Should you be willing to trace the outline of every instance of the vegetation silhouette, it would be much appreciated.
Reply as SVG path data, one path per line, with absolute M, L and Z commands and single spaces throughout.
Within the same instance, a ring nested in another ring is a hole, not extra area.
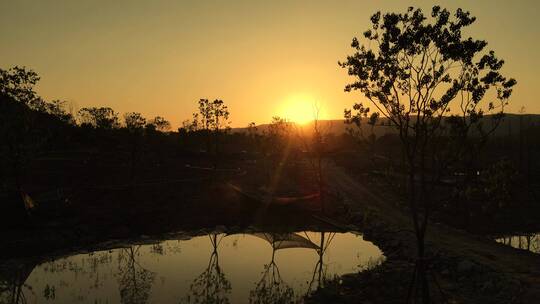
M 327 185 L 325 179 L 325 164 L 328 152 L 328 141 L 331 133 L 332 123 L 322 124 L 320 121 L 320 117 L 321 106 L 318 104 L 313 104 L 313 120 L 311 124 L 311 129 L 307 136 L 301 128 L 297 131 L 300 135 L 300 140 L 303 145 L 304 151 L 308 152 L 309 154 L 306 158 L 313 172 L 318 191 L 319 199 L 319 205 L 322 213 L 325 213 L 325 201 L 327 189 Z
M 507 251 L 491 247 L 473 248 L 455 259 L 503 255 L 509 264 L 522 266 L 521 259 L 534 262 L 529 253 L 537 253 L 540 206 L 540 115 L 528 114 L 523 106 L 517 115 L 504 113 L 517 81 L 503 74 L 504 61 L 487 48 L 487 42 L 464 35 L 477 19 L 463 9 L 451 11 L 435 5 L 428 14 L 412 6 L 403 12 L 375 13 L 362 39 L 352 39 L 352 54 L 339 63 L 354 80 L 344 88 L 348 92 L 359 91 L 368 103 L 356 103 L 344 111 L 344 120 L 327 121 L 320 119 L 321 108 L 315 104 L 313 122 L 302 126 L 277 115 L 266 124 L 249 123 L 245 128 L 233 128 L 228 104 L 220 98 L 193 100 L 197 110 L 176 129 L 164 116 L 146 117 L 140 112 L 120 113 L 108 106 L 89 106 L 78 109 L 65 100 L 45 100 L 34 91 L 41 78 L 33 70 L 18 66 L 0 71 L 0 226 L 5 232 L 5 248 L 0 254 L 13 258 L 100 243 L 112 239 L 225 226 L 238 231 L 251 226 L 284 226 L 327 225 L 345 230 L 367 227 L 381 246 L 399 247 L 400 259 L 409 261 L 408 244 L 414 244 L 412 277 L 406 294 L 394 295 L 410 302 L 430 303 L 445 298 L 444 290 L 437 295 L 432 286 L 445 247 L 426 240 L 433 230 L 456 236 L 446 225 L 464 230 L 459 240 L 478 240 L 471 232 L 523 250 Z M 213 233 L 210 237 L 213 249 L 207 269 L 194 281 L 188 301 L 199 303 L 228 303 L 231 286 L 218 262 L 219 236 Z M 123 303 L 144 303 L 148 300 L 155 275 L 137 263 L 138 246 L 122 250 L 119 281 Z M 276 234 L 270 236 L 273 254 L 249 299 L 256 303 L 296 301 L 291 288 L 282 280 L 273 255 L 285 238 Z M 412 226 L 398 223 L 397 232 L 413 233 L 408 240 L 387 238 L 376 233 L 387 228 L 369 217 L 377 210 L 373 197 L 396 209 L 396 218 L 406 212 Z M 14 278 L 2 280 L 0 295 L 12 302 L 24 302 L 24 283 L 28 269 L 22 269 Z M 309 290 L 325 288 L 324 254 L 333 234 L 321 232 L 318 255 Z M 47 285 L 43 294 L 54 301 L 56 287 Z M 535 274 L 534 269 L 525 273 L 515 270 L 516 276 L 526 276 L 524 283 Z M 488 264 L 508 272 L 507 265 Z M 156 245 L 155 253 L 164 250 Z
M 363 34 L 368 43 L 363 44 L 355 37 L 352 42 L 353 54 L 340 64 L 356 80 L 344 88 L 347 92 L 359 90 L 382 117 L 386 118 L 398 132 L 404 160 L 402 171 L 407 185 L 404 195 L 410 209 L 417 243 L 417 259 L 408 300 L 417 302 L 417 294 L 423 303 L 429 303 L 431 298 L 427 275 L 429 264 L 426 254 L 425 237 L 431 215 L 441 204 L 442 197 L 437 197 L 438 186 L 442 178 L 456 171 L 456 164 L 468 168 L 464 182 L 469 185 L 475 174 L 472 164 L 477 150 L 499 123 L 516 81 L 505 77 L 499 72 L 505 62 L 497 58 L 493 51 L 484 52 L 487 42 L 462 36 L 462 31 L 477 20 L 468 12 L 458 8 L 453 16 L 448 10 L 434 6 L 429 17 L 425 16 L 421 10 L 410 7 L 403 13 L 376 13 L 371 17 L 372 27 Z M 352 110 L 346 110 L 345 115 L 348 120 L 359 121 L 370 113 L 370 108 L 362 103 L 356 103 Z M 481 118 L 488 113 L 497 113 L 493 117 L 496 123 L 486 129 Z M 494 89 L 496 104 L 485 95 Z M 479 137 L 471 137 L 473 129 L 479 133 Z

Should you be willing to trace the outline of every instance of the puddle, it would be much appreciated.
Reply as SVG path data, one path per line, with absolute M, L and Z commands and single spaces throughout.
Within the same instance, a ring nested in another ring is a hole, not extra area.
M 189 240 L 169 240 L 151 245 L 141 245 L 76 255 L 37 265 L 18 265 L 17 269 L 4 270 L 0 274 L 0 303 L 224 303 L 258 303 L 295 302 L 324 283 L 325 279 L 360 270 L 367 265 L 384 259 L 382 252 L 372 243 L 364 240 L 362 236 L 352 233 L 310 232 L 298 232 L 282 234 L 265 233 L 228 235 L 216 234 L 195 237 Z
M 532 252 L 540 254 L 540 233 L 529 233 L 531 234 L 516 235 L 500 237 L 496 239 L 497 242 L 517 248 L 531 251 Z

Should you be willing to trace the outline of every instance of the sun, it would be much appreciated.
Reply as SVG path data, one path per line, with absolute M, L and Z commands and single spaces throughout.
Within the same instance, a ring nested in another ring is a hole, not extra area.
M 278 115 L 283 118 L 287 119 L 293 122 L 300 124 L 305 124 L 313 120 L 314 120 L 316 111 L 315 103 L 314 99 L 306 95 L 293 95 L 285 99 L 282 105 Z

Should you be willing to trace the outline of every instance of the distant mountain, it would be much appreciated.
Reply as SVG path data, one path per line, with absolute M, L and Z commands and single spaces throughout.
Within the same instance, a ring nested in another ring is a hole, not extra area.
M 520 123 L 524 129 L 530 126 L 540 126 L 540 114 L 505 114 L 505 116 L 492 136 L 515 136 L 519 134 L 520 130 Z M 344 133 L 353 126 L 346 124 L 343 119 L 337 119 L 333 120 L 319 120 L 320 127 L 328 132 L 337 135 Z M 392 128 L 386 118 L 381 118 L 373 130 L 373 131 L 377 137 L 387 134 L 396 133 L 395 129 Z M 307 132 L 308 131 L 313 129 L 313 122 L 308 122 L 310 123 L 300 125 L 295 123 L 296 127 Z M 483 118 L 485 126 L 488 127 L 492 123 L 490 114 Z M 268 128 L 269 124 L 256 125 L 258 132 L 263 132 Z M 248 128 L 233 128 L 232 133 L 239 133 L 246 132 Z M 370 126 L 366 123 L 364 126 L 364 131 L 366 134 L 370 134 L 371 130 Z

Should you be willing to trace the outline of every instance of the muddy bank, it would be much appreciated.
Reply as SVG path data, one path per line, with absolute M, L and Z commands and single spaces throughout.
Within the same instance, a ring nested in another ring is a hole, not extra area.
M 39 255 L 65 248 L 77 246 L 87 246 L 112 239 L 123 239 L 146 235 L 155 235 L 173 231 L 190 230 L 221 226 L 246 228 L 250 225 L 284 227 L 309 224 L 313 221 L 311 215 L 319 213 L 316 199 L 286 206 L 278 206 L 251 199 L 230 187 L 231 182 L 238 188 L 261 192 L 261 186 L 268 182 L 265 173 L 256 161 L 230 157 L 224 160 L 216 170 L 206 155 L 198 155 L 187 157 L 163 157 L 138 167 L 136 176 L 130 175 L 130 167 L 121 154 L 93 153 L 63 153 L 59 156 L 43 158 L 32 163 L 32 175 L 26 177 L 23 187 L 25 193 L 38 203 L 38 208 L 25 213 L 20 194 L 0 196 L 3 208 L 11 202 L 18 210 L 3 210 L 0 214 L 0 234 L 3 240 L 0 246 L 0 258 Z M 275 188 L 276 194 L 289 197 L 309 195 L 314 191 L 309 174 L 299 162 L 292 162 L 283 168 L 283 174 Z
M 517 250 L 501 244 L 482 236 L 475 235 L 437 223 L 433 223 L 429 226 L 426 244 L 431 296 L 438 302 L 475 303 L 534 303 L 540 295 L 540 256 L 521 250 Z M 307 301 L 311 303 L 356 303 L 361 299 L 371 303 L 403 303 L 408 295 L 412 278 L 416 255 L 416 241 L 412 228 L 412 223 L 406 212 L 398 208 L 392 199 L 385 191 L 374 192 L 345 173 L 339 167 L 331 166 L 328 171 L 333 188 L 341 192 L 353 213 L 348 219 L 351 223 L 360 225 L 366 239 L 371 241 L 385 252 L 388 261 L 380 265 L 373 265 L 370 271 L 348 275 L 328 283 L 325 288 L 319 290 Z
M 411 286 L 415 264 L 416 249 L 414 245 L 416 241 L 412 233 L 390 226 L 373 216 L 370 221 L 366 221 L 362 224 L 364 239 L 371 241 L 385 253 L 386 259 L 383 263 L 378 263 L 366 266 L 366 271 L 350 274 L 328 281 L 326 285 L 318 290 L 306 299 L 306 303 L 358 303 L 360 299 L 368 303 L 404 303 L 409 295 L 413 299 L 417 286 Z M 511 275 L 481 264 L 467 256 L 459 256 L 438 248 L 432 244 L 427 244 L 429 267 L 428 275 L 432 300 L 437 303 L 525 303 L 535 296 L 524 292 L 528 286 Z
M 39 214 L 32 214 L 20 224 L 4 228 L 1 233 L 3 239 L 0 252 L 1 258 L 36 256 L 65 249 L 86 247 L 111 240 L 136 238 L 142 235 L 159 235 L 177 231 L 185 231 L 212 230 L 216 227 L 227 227 L 233 231 L 238 231 L 254 226 L 272 230 L 294 230 L 298 227 L 320 227 L 326 225 L 312 217 L 320 212 L 308 207 L 305 202 L 301 205 L 279 206 L 266 206 L 239 194 L 223 182 L 207 183 L 178 187 L 157 187 L 125 191 L 111 190 L 92 193 L 93 198 L 85 198 L 94 201 L 92 205 L 67 206 L 63 212 L 54 216 L 46 216 Z

